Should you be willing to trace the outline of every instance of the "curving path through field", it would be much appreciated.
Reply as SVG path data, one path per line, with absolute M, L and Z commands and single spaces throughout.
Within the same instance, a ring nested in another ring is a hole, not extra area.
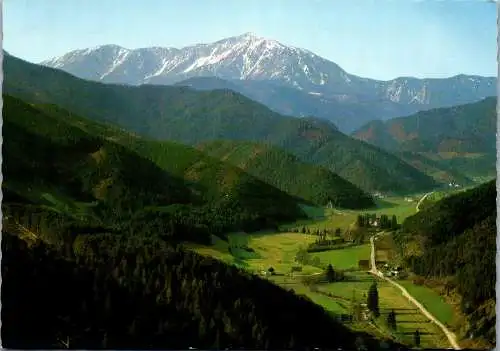
M 452 332 L 429 312 L 425 308 L 422 304 L 421 304 L 403 287 L 399 284 L 393 280 L 383 275 L 376 267 L 375 251 L 375 247 L 374 242 L 377 236 L 376 234 L 370 238 L 371 246 L 371 268 L 370 273 L 390 283 L 396 287 L 402 292 L 403 296 L 407 297 L 421 312 L 441 329 L 448 339 L 452 347 L 456 350 L 461 350 L 461 349 L 456 340 L 456 335 Z

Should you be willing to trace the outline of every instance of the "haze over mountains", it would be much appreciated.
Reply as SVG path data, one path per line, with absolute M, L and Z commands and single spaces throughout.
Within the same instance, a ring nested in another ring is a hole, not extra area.
M 356 76 L 348 73 L 336 64 L 307 50 L 284 45 L 274 40 L 262 38 L 250 33 L 220 40 L 213 43 L 188 46 L 180 49 L 155 47 L 130 50 L 116 45 L 105 45 L 93 48 L 77 50 L 40 63 L 47 66 L 64 70 L 81 78 L 103 82 L 135 85 L 148 84 L 170 85 L 175 84 L 187 85 L 201 89 L 225 88 L 234 90 L 264 104 L 279 113 L 295 116 L 312 115 L 332 121 L 344 132 L 351 132 L 370 120 L 404 116 L 423 110 L 477 101 L 496 94 L 496 78 L 461 75 L 443 79 L 420 79 L 409 77 L 400 77 L 386 82 Z

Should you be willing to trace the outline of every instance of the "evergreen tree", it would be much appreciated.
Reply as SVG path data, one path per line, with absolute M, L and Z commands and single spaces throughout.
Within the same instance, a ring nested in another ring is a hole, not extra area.
M 420 345 L 420 333 L 418 329 L 414 332 L 414 342 L 416 347 L 419 347 Z
M 351 300 L 351 320 L 353 320 L 355 316 L 356 312 L 356 307 L 355 309 L 356 301 L 355 295 L 355 291 L 353 288 L 353 294 Z
M 292 334 L 288 343 L 288 349 L 294 349 L 295 347 L 295 341 L 293 335 L 294 334 Z
M 392 215 L 391 224 L 391 229 L 396 229 L 398 228 L 397 217 L 394 215 Z
M 357 226 L 360 227 L 364 227 L 365 225 L 365 221 L 363 216 L 362 215 L 358 215 L 357 220 Z
M 356 349 L 358 351 L 363 351 L 367 349 L 364 342 L 363 338 L 362 338 L 359 336 L 357 336 L 355 341 Z
M 329 282 L 334 282 L 336 279 L 336 273 L 331 264 L 330 263 L 327 267 L 325 274 L 328 281 Z
M 372 312 L 375 317 L 379 317 L 380 315 L 379 306 L 379 302 L 378 291 L 376 282 L 373 282 L 369 289 L 367 299 L 367 305 L 368 309 Z
M 393 330 L 396 330 L 396 314 L 394 310 L 392 310 L 387 316 L 387 323 L 389 327 Z
M 380 224 L 379 224 L 381 229 L 385 229 L 388 228 L 389 220 L 387 215 L 383 214 L 380 218 Z

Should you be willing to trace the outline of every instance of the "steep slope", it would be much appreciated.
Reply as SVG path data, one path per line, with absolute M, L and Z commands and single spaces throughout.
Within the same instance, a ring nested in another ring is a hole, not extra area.
M 496 104 L 497 100 L 494 96 L 478 102 L 447 108 L 443 108 L 420 112 L 411 116 L 392 119 L 384 122 L 374 121 L 364 126 L 354 133 L 355 137 L 386 149 L 419 152 L 452 152 L 463 153 L 490 152 L 495 149 Z
M 445 198 L 404 220 L 402 231 L 396 234 L 394 238 L 406 263 L 413 272 L 425 277 L 435 277 L 447 280 L 446 287 L 448 293 L 453 289 L 461 295 L 461 309 L 468 317 L 467 323 L 463 323 L 462 336 L 467 337 L 483 338 L 489 342 L 490 346 L 495 344 L 495 294 L 496 216 L 496 182 L 494 180 L 477 187 Z
M 465 175 L 471 173 L 470 165 L 466 165 L 459 167 L 451 165 L 437 159 L 432 159 L 425 155 L 415 152 L 392 152 L 397 156 L 412 166 L 424 173 L 430 176 L 438 182 L 446 184 L 457 184 L 460 186 L 467 186 L 475 183 L 473 178 Z
M 43 65 L 61 69 L 82 78 L 110 83 L 131 84 L 173 84 L 192 77 L 217 77 L 228 80 L 250 82 L 241 93 L 253 99 L 260 95 L 259 101 L 282 113 L 298 116 L 302 113 L 330 119 L 345 131 L 351 131 L 370 119 L 382 119 L 400 116 L 431 108 L 450 106 L 479 100 L 488 96 L 496 96 L 496 78 L 460 75 L 444 79 L 421 79 L 402 77 L 387 81 L 380 81 L 359 77 L 348 73 L 336 64 L 307 50 L 285 45 L 274 40 L 259 37 L 251 32 L 241 35 L 223 39 L 213 43 L 193 45 L 182 48 L 144 48 L 131 50 L 115 45 L 107 45 L 70 52 L 63 56 L 44 61 Z M 258 93 L 259 89 L 268 92 L 276 88 L 276 84 L 290 89 L 276 91 L 273 95 Z M 298 100 L 283 104 L 289 95 L 301 96 Z M 308 99 L 307 94 L 315 94 L 319 99 Z
M 188 165 L 187 155 L 198 155 L 196 161 L 207 160 L 206 167 L 216 169 L 220 175 L 231 174 L 239 185 L 234 191 L 228 189 L 240 202 L 243 211 L 237 212 L 238 202 L 226 203 L 237 214 L 255 223 L 260 216 L 273 219 L 287 214 L 289 220 L 300 215 L 294 199 L 242 172 L 184 146 L 172 144 L 166 157 L 153 163 L 131 149 L 149 145 L 153 156 L 165 152 L 144 140 L 136 145 L 137 136 L 75 116 L 55 106 L 33 106 L 4 94 L 3 99 L 3 138 L 2 265 L 2 341 L 4 346 L 15 349 L 181 349 L 193 346 L 201 348 L 293 348 L 316 347 L 353 349 L 362 342 L 366 347 L 375 348 L 379 342 L 366 335 L 349 331 L 313 302 L 233 267 L 184 250 L 180 241 L 203 242 L 220 228 L 216 218 L 210 222 L 207 211 L 231 218 L 231 213 L 218 206 L 216 198 L 203 196 L 206 190 L 166 172 L 166 162 Z M 159 210 L 148 216 L 148 210 L 153 207 Z
M 153 142 L 103 127 L 105 132 L 97 133 L 98 128 L 93 123 L 69 114 L 53 106 L 36 108 L 8 96 L 4 96 L 4 130 L 6 134 L 4 141 L 4 187 L 41 205 L 47 205 L 47 198 L 57 205 L 64 199 L 87 209 L 88 218 L 97 218 L 99 225 L 111 226 L 149 208 L 153 210 L 175 204 L 184 206 L 173 207 L 197 217 L 209 229 L 219 232 L 240 229 L 254 230 L 263 228 L 304 216 L 294 198 L 232 166 L 223 163 L 186 146 L 164 142 Z M 65 212 L 73 213 L 75 209 L 69 208 Z M 58 206 L 58 211 L 66 206 Z M 92 130 L 92 135 L 85 130 Z
M 357 138 L 390 151 L 403 151 L 421 154 L 444 164 L 448 160 L 448 165 L 452 162 L 465 164 L 460 169 L 466 169 L 467 165 L 479 174 L 484 171 L 488 175 L 495 171 L 496 137 L 496 98 L 491 97 L 478 102 L 454 107 L 437 109 L 421 112 L 411 116 L 398 118 L 384 122 L 373 121 L 352 134 Z
M 295 156 L 275 147 L 261 143 L 250 142 L 214 141 L 200 144 L 198 149 L 231 164 L 241 168 L 250 174 L 286 192 L 313 204 L 324 206 L 330 203 L 335 207 L 348 208 L 354 209 L 371 207 L 375 205 L 371 197 L 352 184 L 324 168 L 315 166 L 302 162 Z
M 313 118 L 296 119 L 276 114 L 264 106 L 232 91 L 211 91 L 201 92 L 182 87 L 147 86 L 133 87 L 117 85 L 108 85 L 82 80 L 60 71 L 34 65 L 12 57 L 7 57 L 4 62 L 5 77 L 4 88 L 6 92 L 30 101 L 53 103 L 81 115 L 100 121 L 111 122 L 136 133 L 158 139 L 168 139 L 194 145 L 200 142 L 218 139 L 265 141 L 281 147 L 297 156 L 303 161 L 325 166 L 330 170 L 366 191 L 396 192 L 401 193 L 427 190 L 436 186 L 436 182 L 391 154 L 341 133 L 333 124 Z

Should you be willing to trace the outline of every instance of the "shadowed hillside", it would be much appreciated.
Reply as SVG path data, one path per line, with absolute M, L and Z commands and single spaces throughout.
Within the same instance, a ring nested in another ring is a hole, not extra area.
M 478 187 L 446 197 L 405 220 L 402 230 L 394 235 L 395 242 L 410 269 L 418 275 L 429 278 L 437 278 L 443 280 L 448 295 L 455 290 L 461 297 L 461 310 L 467 317 L 467 323 L 463 323 L 461 332 L 464 337 L 483 338 L 491 345 L 495 345 L 496 334 L 495 329 L 495 295 L 496 217 L 496 181 L 491 181 Z
M 326 169 L 301 162 L 297 157 L 278 148 L 267 144 L 251 142 L 216 141 L 199 144 L 199 149 L 224 161 L 232 164 L 288 193 L 296 196 L 316 205 L 324 206 L 330 203 L 335 207 L 350 208 L 354 209 L 371 207 L 375 205 L 372 199 L 358 188 Z
M 52 106 L 41 107 L 43 111 L 14 98 L 4 95 L 4 130 L 6 137 L 4 141 L 4 188 L 36 202 L 51 203 L 71 214 L 78 205 L 89 217 L 97 216 L 102 220 L 113 218 L 130 218 L 130 214 L 145 209 L 155 210 L 175 204 L 196 206 L 191 210 L 184 209 L 200 221 L 202 217 L 213 230 L 261 229 L 285 221 L 305 216 L 294 198 L 230 165 L 225 164 L 194 149 L 173 143 L 152 142 L 73 116 Z M 224 215 L 216 214 L 227 209 Z

